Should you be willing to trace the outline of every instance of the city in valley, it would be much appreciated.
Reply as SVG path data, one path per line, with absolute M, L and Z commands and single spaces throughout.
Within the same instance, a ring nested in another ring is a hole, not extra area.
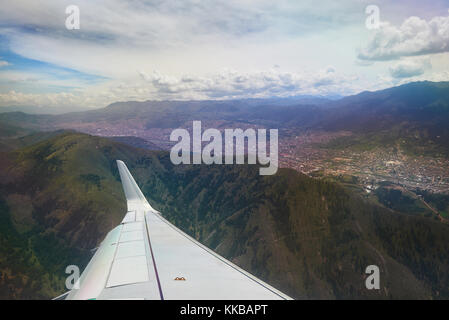
M 357 177 L 357 182 L 368 193 L 376 189 L 380 182 L 388 182 L 399 185 L 408 190 L 421 189 L 436 193 L 449 194 L 449 161 L 446 157 L 415 155 L 406 152 L 400 142 L 394 146 L 380 146 L 358 150 L 350 147 L 332 147 L 332 142 L 336 141 L 341 138 L 350 137 L 353 133 L 346 131 L 329 132 L 312 130 L 292 129 L 279 129 L 279 166 L 296 170 L 310 176 L 332 176 L 336 177 L 347 176 Z M 135 120 L 131 121 L 120 121 L 112 124 L 107 122 L 69 123 L 60 124 L 59 128 L 69 128 L 90 134 L 108 137 L 138 137 L 163 150 L 169 150 L 176 143 L 170 141 L 170 134 L 175 128 L 146 128 L 144 121 Z M 204 128 L 215 128 L 222 130 L 227 127 L 246 128 L 263 128 L 263 126 L 240 122 L 218 121 L 203 121 Z M 191 131 L 191 123 L 186 122 L 184 127 Z
M 309 132 L 284 138 L 280 144 L 280 166 L 293 168 L 306 174 L 313 175 L 335 176 L 348 175 L 357 177 L 360 182 L 364 184 L 367 192 L 373 190 L 379 182 L 387 181 L 411 189 L 419 188 L 437 193 L 449 193 L 449 159 L 442 157 L 434 157 L 419 155 L 410 155 L 398 145 L 393 147 L 379 147 L 368 150 L 353 150 L 349 148 L 339 149 L 328 147 L 328 143 L 339 137 L 351 135 L 350 132 L 327 133 L 323 132 Z

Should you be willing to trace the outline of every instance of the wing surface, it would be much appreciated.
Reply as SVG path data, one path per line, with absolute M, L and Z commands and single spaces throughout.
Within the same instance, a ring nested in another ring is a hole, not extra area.
M 258 300 L 287 299 L 291 298 L 235 265 L 186 234 L 166 220 L 157 210 L 153 209 L 144 196 L 125 164 L 118 159 L 117 163 L 127 202 L 128 211 L 120 225 L 109 232 L 78 281 L 77 287 L 69 292 L 65 299 L 172 299 L 240 300 L 251 299 Z

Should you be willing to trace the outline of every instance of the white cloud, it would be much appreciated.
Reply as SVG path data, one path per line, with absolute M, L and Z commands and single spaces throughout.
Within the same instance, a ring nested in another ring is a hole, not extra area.
M 202 76 L 191 74 L 186 74 L 179 76 L 163 74 L 157 71 L 150 72 L 140 71 L 136 77 L 127 81 L 114 81 L 98 85 L 77 89 L 70 92 L 52 93 L 24 93 L 13 90 L 0 94 L 0 106 L 17 106 L 30 105 L 59 107 L 83 105 L 85 107 L 102 107 L 117 101 L 144 100 L 176 100 L 235 99 L 257 97 L 270 97 L 275 96 L 282 97 L 305 94 L 325 95 L 344 94 L 353 94 L 365 88 L 368 84 L 354 75 L 339 73 L 334 67 L 330 66 L 324 69 L 313 72 L 286 72 L 276 68 L 263 71 L 244 72 L 228 69 Z M 30 81 L 28 78 L 23 80 Z
M 184 99 L 188 98 L 199 99 L 209 99 L 216 98 L 223 99 L 256 97 L 289 96 L 303 94 L 317 94 L 321 95 L 334 94 L 338 92 L 354 92 L 351 83 L 358 78 L 354 75 L 347 75 L 338 73 L 334 67 L 330 66 L 327 68 L 313 72 L 288 72 L 282 71 L 278 68 L 274 68 L 264 71 L 242 72 L 230 69 L 225 69 L 218 73 L 210 74 L 207 76 L 185 75 L 178 77 L 163 75 L 156 71 L 149 74 L 140 70 L 140 76 L 154 88 L 159 95 L 166 98 L 174 97 Z
M 380 29 L 374 33 L 367 45 L 361 49 L 358 58 L 368 60 L 393 60 L 401 57 L 416 56 L 445 52 L 449 52 L 449 16 L 444 17 L 440 16 L 427 21 L 418 17 L 412 16 L 407 19 L 398 27 L 394 26 L 387 22 L 383 22 Z
M 10 65 L 10 63 L 6 62 L 8 61 L 0 60 L 0 68 L 3 67 Z
M 188 0 L 183 1 L 141 0 L 75 1 L 80 8 L 81 30 L 65 30 L 65 6 L 75 3 L 70 0 L 50 0 L 36 1 L 16 0 L 3 7 L 0 13 L 0 40 L 11 52 L 27 58 L 48 63 L 53 68 L 50 73 L 45 68 L 23 69 L 18 65 L 14 72 L 0 74 L 0 105 L 36 105 L 101 107 L 116 101 L 160 99 L 219 99 L 294 95 L 299 94 L 350 94 L 383 86 L 377 82 L 378 73 L 388 73 L 388 66 L 371 62 L 388 52 L 390 40 L 392 54 L 398 51 L 398 43 L 407 42 L 410 27 L 396 27 L 386 24 L 387 29 L 382 29 L 389 41 L 381 34 L 362 51 L 365 55 L 364 60 L 354 63 L 355 48 L 368 32 L 363 26 L 366 18 L 365 8 L 369 1 L 339 0 L 323 0 L 318 7 L 316 1 L 220 0 L 210 1 Z M 391 1 L 382 0 L 381 10 L 394 16 L 394 11 L 401 10 L 401 16 L 410 15 L 409 10 L 414 6 L 395 3 L 395 9 L 391 10 Z M 67 75 L 54 75 L 55 66 L 77 71 Z M 447 71 L 446 61 L 432 61 L 435 70 Z M 77 72 L 100 77 L 98 82 L 77 77 Z M 437 31 L 445 32 L 444 25 L 438 24 Z M 424 28 L 412 20 L 409 25 Z M 336 67 L 324 68 L 328 63 Z M 435 38 L 444 40 L 444 34 Z M 413 0 L 417 5 L 423 1 Z M 278 64 L 283 67 L 270 68 Z
M 432 67 L 429 59 L 407 59 L 397 63 L 390 67 L 389 71 L 392 77 L 397 78 L 408 78 L 422 75 L 428 70 Z
M 80 8 L 81 30 L 65 30 L 65 7 L 73 2 L 68 0 L 31 2 L 23 0 L 15 0 L 0 10 L 0 20 L 4 26 L 0 32 L 8 41 L 12 51 L 25 57 L 84 72 L 118 79 L 128 76 L 140 67 L 150 70 L 155 67 L 166 73 L 193 73 L 198 74 L 216 71 L 227 65 L 240 70 L 249 65 L 261 69 L 280 63 L 286 67 L 296 68 L 311 64 L 303 61 L 309 56 L 326 56 L 333 48 L 313 50 L 316 45 L 342 46 L 341 35 L 338 44 L 326 41 L 326 33 L 359 23 L 364 13 L 362 4 L 354 5 L 349 1 L 337 2 L 330 0 L 323 0 L 319 9 L 313 1 L 302 2 L 283 0 L 278 1 L 220 0 L 203 2 L 195 0 L 177 1 L 132 1 L 114 0 L 99 2 L 80 0 L 76 3 Z M 348 48 L 348 53 L 353 54 L 352 48 Z

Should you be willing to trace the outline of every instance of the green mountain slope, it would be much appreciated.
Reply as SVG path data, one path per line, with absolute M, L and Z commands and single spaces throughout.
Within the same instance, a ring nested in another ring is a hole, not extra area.
M 100 242 L 108 231 L 120 221 L 125 212 L 125 203 L 115 162 L 117 158 L 125 161 L 152 205 L 178 226 L 227 258 L 276 287 L 297 298 L 449 298 L 449 226 L 426 218 L 398 213 L 366 202 L 335 183 L 312 179 L 291 170 L 280 169 L 275 176 L 259 176 L 257 166 L 238 165 L 232 166 L 173 166 L 167 153 L 136 149 L 107 139 L 74 133 L 65 133 L 9 153 L 0 163 L 0 218 L 1 222 L 0 295 L 4 298 L 49 298 L 63 292 L 65 267 L 70 264 L 84 266 L 91 255 L 90 250 Z M 381 291 L 369 291 L 364 287 L 365 267 L 371 264 L 377 264 L 381 270 Z
M 332 104 L 326 115 L 313 125 L 330 131 L 339 130 L 347 130 L 357 133 L 353 136 L 340 138 L 333 142 L 332 146 L 336 148 L 354 147 L 358 149 L 370 149 L 374 147 L 394 146 L 399 145 L 404 149 L 414 154 L 449 154 L 449 82 L 431 82 L 425 81 L 407 84 L 375 92 L 366 92 L 342 99 Z

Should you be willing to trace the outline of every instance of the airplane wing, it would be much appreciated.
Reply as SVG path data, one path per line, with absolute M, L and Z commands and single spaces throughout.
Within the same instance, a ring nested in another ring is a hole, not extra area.
M 121 224 L 108 233 L 76 284 L 77 288 L 63 295 L 60 299 L 82 299 L 131 299 L 212 300 L 242 300 L 251 299 L 258 300 L 287 299 L 291 298 L 233 264 L 186 234 L 164 219 L 158 211 L 152 208 L 145 198 L 125 164 L 118 159 L 117 163 L 127 202 L 127 212 Z

